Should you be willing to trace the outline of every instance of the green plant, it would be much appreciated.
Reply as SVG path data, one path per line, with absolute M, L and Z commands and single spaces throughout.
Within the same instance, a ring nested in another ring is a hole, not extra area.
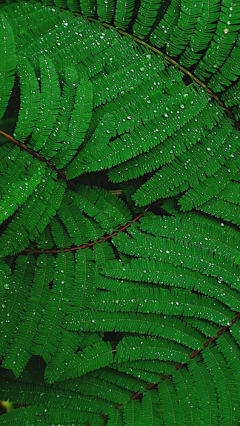
M 21 406 L 1 417 L 2 424 L 120 425 L 237 425 L 239 420 L 238 398 L 239 288 L 238 268 L 239 180 L 238 90 L 239 16 L 238 2 L 161 1 L 151 1 L 79 1 L 5 2 L 1 9 L 0 45 L 2 61 L 0 73 L 1 125 L 1 253 L 0 264 L 2 308 L 0 325 L 1 383 L 1 399 L 8 399 Z M 121 28 L 118 33 L 111 25 Z M 164 52 L 155 52 L 160 46 Z

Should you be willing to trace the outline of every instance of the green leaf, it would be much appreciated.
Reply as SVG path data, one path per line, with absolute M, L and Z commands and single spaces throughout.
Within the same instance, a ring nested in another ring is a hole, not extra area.
M 72 253 L 68 252 L 69 253 L 59 253 L 56 259 L 56 263 L 53 280 L 53 285 L 48 297 L 48 301 L 45 305 L 45 309 L 41 317 L 41 322 L 37 330 L 34 345 L 34 353 L 43 357 L 43 358 L 47 363 L 52 357 L 57 349 L 59 338 L 63 332 L 62 328 L 65 311 L 67 307 L 67 303 L 66 299 L 72 287 L 74 278 L 74 261 Z
M 54 161 L 57 168 L 61 168 L 67 165 L 83 142 L 85 136 L 88 129 L 92 114 L 92 104 L 93 100 L 92 83 L 88 81 L 81 80 L 77 88 L 74 107 L 71 116 L 67 132 L 66 133 L 66 138 L 63 142 L 58 154 L 55 157 Z
M 124 407 L 123 416 L 124 421 L 124 425 L 129 426 L 136 424 L 143 426 L 143 421 L 142 410 L 141 405 L 139 401 L 134 401 L 130 400 Z
M 52 281 L 54 261 L 54 259 L 45 255 L 40 255 L 37 260 L 34 278 L 32 287 L 30 289 L 29 297 L 26 298 L 22 305 L 21 321 L 13 332 L 12 335 L 12 340 L 7 354 L 4 360 L 3 367 L 11 369 L 18 378 L 23 370 L 32 354 L 32 349 L 34 337 L 42 315 L 41 312 L 44 310 L 48 300 L 49 294 L 48 284 Z
M 14 136 L 17 140 L 24 141 L 29 136 L 32 131 L 34 127 L 39 113 L 40 103 L 40 94 L 38 81 L 34 71 L 29 61 L 25 60 L 24 62 L 19 62 L 17 70 L 20 81 L 20 108 L 17 123 L 14 132 Z
M 8 104 L 9 100 L 13 87 L 15 78 L 16 56 L 16 50 L 12 27 L 10 24 L 2 14 L 1 18 L 0 35 L 0 55 L 1 59 L 0 72 L 0 118 L 2 118 L 4 114 Z
M 56 120 L 59 107 L 60 97 L 60 88 L 59 83 L 58 76 L 55 69 L 51 59 L 49 58 L 40 58 L 41 78 L 41 88 L 40 107 L 41 107 L 32 135 L 30 142 L 31 146 L 35 151 L 39 151 L 46 143 L 50 135 Z
M 88 346 L 71 358 L 70 362 L 68 364 L 68 368 L 66 371 L 64 367 L 64 369 L 59 371 L 58 380 L 62 380 L 68 378 L 80 377 L 88 372 L 96 370 L 109 365 L 113 362 L 113 357 L 112 348 L 109 342 L 102 341 L 90 346 Z

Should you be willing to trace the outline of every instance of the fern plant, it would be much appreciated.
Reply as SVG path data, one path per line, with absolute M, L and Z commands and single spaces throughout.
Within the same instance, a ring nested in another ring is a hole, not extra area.
M 1 400 L 11 400 L 17 408 L 1 416 L 2 423 L 8 425 L 145 425 L 239 425 L 239 369 L 239 236 L 236 228 L 239 223 L 239 135 L 238 130 L 239 66 L 236 60 L 239 54 L 239 1 L 154 1 L 90 0 L 56 1 L 4 1 L 0 9 L 1 61 L 0 65 L 1 207 L 0 265 L 1 287 L 0 353 L 1 361 Z

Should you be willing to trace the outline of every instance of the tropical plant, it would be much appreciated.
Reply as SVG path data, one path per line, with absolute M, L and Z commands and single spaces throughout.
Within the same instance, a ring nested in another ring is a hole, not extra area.
M 2 425 L 137 425 L 217 425 L 237 426 L 239 422 L 239 282 L 239 186 L 239 74 L 239 0 L 210 1 L 160 0 L 150 1 L 112 0 L 46 1 L 4 1 L 0 10 L 0 88 L 1 148 L 0 265 L 2 310 L 0 324 L 1 386 L 0 399 L 12 401 L 17 408 L 1 416 Z

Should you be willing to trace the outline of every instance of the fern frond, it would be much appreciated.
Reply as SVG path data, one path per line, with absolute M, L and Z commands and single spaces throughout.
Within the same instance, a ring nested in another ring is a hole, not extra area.
M 176 374 L 173 375 L 173 383 L 177 393 L 177 401 L 182 410 L 184 419 L 186 425 L 193 425 L 197 423 L 201 417 L 202 420 L 204 415 L 200 410 L 201 406 L 201 402 L 196 388 L 196 384 L 192 377 L 186 369 L 179 369 Z M 161 391 L 161 383 L 159 389 L 159 395 Z M 201 381 L 198 385 L 201 386 Z M 175 407 L 176 407 L 176 402 L 174 403 Z
M 145 214 L 140 223 L 140 228 L 144 231 L 150 234 L 156 235 L 194 245 L 204 245 L 204 247 L 211 251 L 217 251 L 219 255 L 223 255 L 225 257 L 234 261 L 238 255 L 238 240 L 237 235 L 234 236 L 227 232 L 224 233 L 221 226 L 216 226 L 216 224 L 207 218 L 204 222 L 200 216 L 198 219 L 192 215 L 188 218 L 183 215 L 182 217 L 176 214 L 176 218 L 164 216 L 160 218 L 149 212 Z M 238 200 L 237 184 L 231 183 L 222 193 L 224 197 L 224 194 L 230 198 L 236 197 Z M 231 187 L 234 192 L 230 193 Z
M 49 137 L 48 143 L 41 150 L 41 154 L 46 158 L 52 158 L 58 154 L 59 149 L 63 149 L 63 143 L 66 143 L 68 136 L 68 129 L 71 116 L 74 106 L 74 102 L 76 95 L 76 89 L 78 82 L 78 76 L 77 71 L 75 67 L 69 67 L 64 70 L 64 81 L 61 95 L 59 112 L 54 126 L 52 132 Z
M 151 392 L 146 392 L 143 397 L 142 402 L 142 410 L 143 420 L 144 424 L 148 424 L 150 426 L 154 426 L 161 425 L 162 421 L 161 410 L 161 406 L 156 391 L 152 390 Z
M 84 161 L 88 164 L 84 167 L 86 171 L 94 171 L 109 168 L 135 157 L 140 154 L 148 152 L 152 148 L 162 142 L 180 128 L 179 121 L 176 121 L 180 119 L 183 126 L 186 123 L 206 106 L 207 98 L 204 96 L 199 99 L 194 89 L 192 89 L 189 94 L 189 100 L 196 101 L 195 105 L 189 109 L 187 107 L 186 114 L 184 110 L 185 105 L 184 100 L 184 94 L 181 92 L 176 106 L 171 103 L 172 114 L 176 113 L 175 120 L 171 119 L 171 125 L 167 126 L 167 123 L 170 124 L 170 117 L 167 121 L 160 109 L 158 120 L 154 119 L 145 124 L 144 128 L 135 129 L 137 130 L 129 134 L 127 133 L 111 142 L 110 139 L 105 139 L 108 145 L 104 146 L 98 145 L 97 149 L 92 154 L 92 158 Z M 139 140 L 141 140 L 141 145 L 139 145 Z
M 115 1 L 113 0 L 106 1 L 102 0 L 97 0 L 97 13 L 100 21 L 105 22 L 111 22 L 113 18 L 114 14 L 115 5 Z
M 48 0 L 26 2 L 7 0 L 1 9 L 3 57 L 2 81 L 3 95 L 1 144 L 1 199 L 0 220 L 2 224 L 0 273 L 2 304 L 0 323 L 0 346 L 2 383 L 0 399 L 26 406 L 2 417 L 5 424 L 118 425 L 171 425 L 220 424 L 237 426 L 239 418 L 237 384 L 239 329 L 239 258 L 238 225 L 239 138 L 231 110 L 239 119 L 238 42 L 239 0 L 214 1 L 144 0 Z M 222 102 L 210 89 L 221 91 L 228 86 Z M 188 70 L 182 68 L 182 63 L 207 81 L 208 87 Z M 112 24 L 126 28 L 134 37 L 113 28 Z M 144 205 L 158 201 L 140 213 L 136 205 Z M 166 51 L 178 57 L 164 59 Z M 78 14 L 92 16 L 89 21 Z M 165 47 L 160 53 L 154 46 Z M 12 137 L 14 126 L 17 140 Z
M 180 160 L 177 159 L 164 167 L 145 183 L 136 193 L 134 197 L 135 201 L 141 205 L 145 205 L 159 198 L 167 197 L 176 185 L 180 191 L 188 188 L 188 186 L 196 187 L 206 185 L 205 181 L 207 177 L 216 174 L 218 170 L 226 161 L 230 156 L 234 156 L 234 154 L 237 149 L 237 143 L 232 146 L 233 153 L 231 150 L 222 150 L 222 155 L 219 155 L 219 158 L 213 157 L 214 150 L 226 143 L 223 134 L 227 140 L 234 128 L 226 121 L 226 127 L 219 131 L 218 137 L 207 138 L 200 144 L 196 145 L 189 151 L 183 153 Z M 211 192 L 205 191 L 204 195 L 198 191 L 196 196 L 194 197 L 196 206 L 200 205 L 206 197 L 211 198 Z M 194 193 L 194 190 L 190 190 L 182 197 L 181 201 L 187 199 L 189 194 Z M 222 176 L 224 167 L 222 167 L 219 173 L 222 178 L 221 183 L 225 187 L 225 180 Z M 192 208 L 192 204 L 184 206 L 184 210 Z M 197 169 L 201 163 L 200 170 Z M 199 183 L 203 180 L 203 184 Z M 179 202 L 183 205 L 183 201 Z M 219 147 L 217 143 L 221 145 Z M 174 182 L 176 178 L 176 183 Z
M 59 108 L 60 96 L 60 89 L 58 77 L 53 64 L 50 58 L 40 58 L 41 78 L 41 95 L 40 102 L 41 110 L 40 110 L 30 142 L 35 151 L 39 151 L 45 144 L 47 140 L 51 133 L 51 131 L 57 118 L 57 113 Z
M 38 172 L 39 173 L 35 174 L 36 168 L 36 162 L 25 162 L 23 169 L 18 170 L 19 176 L 13 175 L 11 180 L 8 175 L 4 177 L 8 180 L 4 189 L 4 194 L 2 194 L 2 198 L 0 208 L 0 223 L 2 223 L 12 215 L 20 206 L 24 204 L 33 192 L 34 192 L 41 182 L 46 172 L 46 168 L 45 164 L 40 164 L 38 167 Z M 25 167 L 28 165 L 28 168 Z M 14 180 L 15 182 L 11 181 Z
M 53 180 L 55 173 L 46 169 L 45 172 L 44 179 L 42 179 L 42 184 L 37 187 L 32 195 L 30 195 L 27 201 L 14 215 L 11 221 L 0 238 L 0 244 L 2 244 L 2 248 L 1 257 L 17 253 L 25 249 L 29 242 L 29 240 L 34 240 L 45 228 L 55 214 L 61 203 L 65 190 L 65 182 Z
M 70 311 L 80 312 L 83 311 L 85 312 L 86 308 L 88 308 L 89 302 L 91 298 L 96 291 L 95 274 L 96 274 L 95 265 L 93 261 L 94 259 L 91 250 L 86 249 L 83 251 L 78 251 L 75 256 L 75 261 L 76 263 L 74 287 L 72 288 L 72 292 L 70 297 L 72 304 Z
M 159 384 L 158 391 L 158 397 L 162 408 L 164 423 L 164 425 L 169 426 L 174 424 L 180 424 L 185 425 L 183 410 L 178 401 L 177 394 L 176 390 L 171 380 L 165 380 Z
M 148 337 L 127 337 L 123 338 L 116 348 L 116 353 L 113 361 L 120 363 L 128 361 L 133 361 L 139 359 L 150 359 L 169 360 L 170 355 L 171 353 L 171 360 L 175 362 L 183 362 L 187 360 L 187 355 L 188 351 L 180 345 L 176 345 L 175 343 L 162 341 L 161 339 L 156 339 Z
M 209 372 L 205 363 L 199 361 L 199 359 L 193 359 L 189 362 L 188 367 L 189 375 L 191 376 L 195 384 L 195 389 L 197 386 L 197 392 L 199 405 L 198 406 L 200 410 L 199 417 L 207 424 L 212 424 L 217 426 L 219 418 L 219 411 L 218 402 L 216 394 L 216 385 L 209 374 Z M 174 375 L 176 378 L 177 374 Z
M 62 336 L 59 342 L 55 356 L 51 359 L 45 370 L 44 376 L 46 381 L 50 384 L 54 382 L 56 377 L 60 374 L 58 372 L 61 367 L 60 366 L 68 361 L 68 359 L 72 357 L 72 354 L 76 352 L 83 338 L 82 334 L 72 333 L 62 333 Z
M 97 0 L 80 0 L 80 5 L 82 14 L 88 17 L 90 16 L 94 16 L 96 11 L 97 5 Z
M 239 348 L 235 341 L 233 337 L 231 337 L 230 333 L 223 333 L 217 341 L 217 345 L 219 350 L 220 350 L 226 361 L 228 366 L 230 367 L 237 380 L 239 380 L 239 371 L 238 366 L 240 361 L 239 356 Z
M 211 41 L 209 46 L 195 70 L 195 74 L 205 78 L 211 75 L 216 73 L 221 65 L 227 60 L 227 57 L 231 52 L 238 35 L 238 28 L 239 12 L 237 8 L 239 5 L 231 0 L 229 0 L 225 3 L 221 4 L 221 8 L 215 33 Z
M 239 329 L 239 325 L 236 323 L 232 325 L 231 329 L 231 333 L 235 340 L 238 344 L 238 345 L 240 344 L 239 331 L 240 331 Z
M 114 25 L 123 29 L 126 29 L 130 23 L 132 17 L 134 12 L 134 8 L 135 4 L 134 0 L 127 0 L 129 1 L 123 0 L 117 0 L 117 2 L 115 2 L 116 6 L 114 21 Z
M 80 3 L 79 5 L 80 1 L 78 0 L 67 0 L 67 6 L 70 10 L 75 12 L 79 12 L 81 11 L 80 7 Z
M 240 81 L 237 81 L 236 83 L 232 85 L 228 88 L 225 91 L 222 95 L 222 100 L 225 102 L 226 106 L 231 106 L 238 105 L 240 102 Z
M 220 227 L 224 239 L 228 240 L 228 238 L 232 238 L 238 241 L 238 230 L 237 230 L 229 224 L 217 221 L 214 217 L 214 213 L 212 210 L 212 216 L 203 214 L 199 211 L 181 212 L 177 203 L 177 199 L 168 199 L 163 201 L 162 207 L 164 211 L 171 215 L 186 218 L 186 220 L 191 221 L 192 219 L 196 222 L 206 223 L 207 224 L 211 224 L 211 228 L 212 227 L 218 231 Z M 231 181 L 229 185 L 231 185 Z M 238 244 L 237 247 L 238 249 Z
M 59 218 L 55 216 L 52 220 L 50 224 L 50 234 L 52 237 L 53 241 L 57 247 L 61 248 L 64 247 L 70 247 L 72 244 L 72 240 L 68 233 L 67 232 Z M 48 249 L 49 245 L 47 245 Z
M 35 406 L 28 406 L 30 407 L 19 408 L 12 411 L 6 414 L 2 414 L 1 421 L 3 425 L 13 426 L 17 426 L 19 424 L 25 425 L 28 424 L 35 422 L 38 424 L 46 424 L 44 418 L 40 418 L 44 415 L 44 411 L 41 407 Z
M 207 0 L 201 3 L 201 9 L 199 6 L 200 14 L 198 18 L 197 17 L 197 22 L 193 32 L 192 36 L 188 38 L 188 44 L 185 50 L 182 54 L 180 58 L 180 63 L 185 67 L 189 68 L 189 66 L 199 62 L 202 56 L 202 52 L 206 49 L 213 36 L 216 29 L 217 23 L 219 17 L 220 9 L 220 3 L 216 0 Z
M 35 333 L 41 318 L 41 311 L 44 310 L 49 297 L 48 284 L 52 281 L 53 271 L 53 258 L 50 258 L 45 255 L 41 255 L 37 260 L 35 273 L 32 287 L 31 288 L 29 297 L 25 299 L 25 304 L 22 305 L 21 321 L 19 322 L 17 327 L 12 334 L 12 340 L 7 355 L 6 354 L 2 367 L 11 369 L 17 377 L 18 377 L 26 365 L 30 357 Z
M 26 382 L 22 381 L 16 385 L 15 381 L 5 379 L 3 385 L 2 390 L 8 399 L 16 401 L 16 403 L 25 404 L 40 405 L 44 412 L 49 413 L 50 417 L 52 408 L 52 414 L 56 415 L 59 410 L 59 398 L 61 401 L 61 409 L 58 415 L 60 417 L 63 415 L 62 410 L 73 410 L 78 412 L 78 418 L 88 421 L 92 418 L 95 419 L 95 414 L 99 414 L 104 412 L 104 410 L 110 411 L 114 407 L 112 403 L 105 400 L 98 399 L 68 390 L 62 389 L 61 387 L 55 388 L 45 384 L 44 382 L 40 383 L 34 383 L 31 379 Z M 46 416 L 45 420 L 47 420 Z
M 114 332 L 134 333 L 144 335 L 161 337 L 164 339 L 174 340 L 174 341 L 193 349 L 198 348 L 204 343 L 203 338 L 200 333 L 199 333 L 185 322 L 181 321 L 174 317 L 170 319 L 162 315 L 154 315 L 150 314 L 146 315 L 137 313 L 119 313 L 106 312 L 102 313 L 96 312 L 89 312 L 87 316 L 85 312 L 81 313 L 77 312 L 71 316 L 67 316 L 66 321 L 66 327 L 71 330 L 76 330 L 96 332 Z
M 62 222 L 66 228 L 69 235 L 72 241 L 78 246 L 88 241 L 90 232 L 89 231 L 89 227 L 87 221 L 77 206 L 70 205 L 66 202 L 63 202 L 59 210 L 58 209 L 58 214 Z
M 240 204 L 240 195 L 238 191 L 238 183 L 234 181 L 231 181 L 227 187 L 221 192 L 218 194 L 218 198 L 222 199 L 231 203 L 238 205 Z
M 167 8 L 162 18 L 156 27 L 153 31 L 150 37 L 150 40 L 152 44 L 157 46 L 159 48 L 163 47 L 167 42 L 172 33 L 173 32 L 178 20 L 180 12 L 180 4 L 179 0 L 174 0 L 169 3 L 170 2 L 166 2 L 167 4 L 166 6 Z
M 108 415 L 108 420 L 106 426 L 124 426 L 123 419 L 123 414 L 122 410 L 114 410 L 113 412 Z
M 53 285 L 49 295 L 48 296 L 48 302 L 43 313 L 41 316 L 41 322 L 38 328 L 34 346 L 34 353 L 42 356 L 44 360 L 49 361 L 54 353 L 56 353 L 59 337 L 62 333 L 62 328 L 61 328 L 66 306 L 67 306 L 67 297 L 72 285 L 74 278 L 74 261 L 72 253 L 59 253 L 56 259 L 53 281 Z
M 137 15 L 136 20 L 133 26 L 133 32 L 139 36 L 137 37 L 143 38 L 147 36 L 150 32 L 151 28 L 154 24 L 158 14 L 159 8 L 161 7 L 162 1 L 157 0 L 152 0 L 148 2 L 146 0 L 142 0 L 144 1 L 141 1 L 139 9 Z
M 90 373 L 92 377 L 96 377 L 109 382 L 110 383 L 116 384 L 119 386 L 131 391 L 131 392 L 135 392 L 139 391 L 139 389 L 143 391 L 145 387 L 145 382 L 137 378 L 132 377 L 131 375 L 123 374 L 122 374 L 111 366 L 111 368 L 107 367 L 103 369 L 98 370 L 95 372 Z
M 236 44 L 233 48 L 229 56 L 224 63 L 214 75 L 210 80 L 209 83 L 209 87 L 211 87 L 217 92 L 224 91 L 225 87 L 230 85 L 239 78 L 240 74 L 240 68 L 236 66 L 240 53 L 240 43 L 239 39 L 237 39 Z
M 135 178 L 157 169 L 158 168 L 172 162 L 172 160 L 178 158 L 187 150 L 196 145 L 200 141 L 201 135 L 204 136 L 206 123 L 208 118 L 211 117 L 211 125 L 215 124 L 214 122 L 217 118 L 212 112 L 210 105 L 206 105 L 203 111 L 201 111 L 201 115 L 199 119 L 199 128 L 196 130 L 196 122 L 194 118 L 183 126 L 181 130 L 175 132 L 171 137 L 166 139 L 155 147 L 149 150 L 147 154 L 143 155 L 139 155 L 113 168 L 109 172 L 109 176 L 112 182 L 120 182 Z
M 203 353 L 204 359 L 216 385 L 216 390 L 218 399 L 219 409 L 222 419 L 225 423 L 234 424 L 238 421 L 239 416 L 238 401 L 238 397 L 237 392 L 232 391 L 236 389 L 237 384 L 234 376 L 229 370 L 226 366 L 225 361 L 222 356 L 222 355 L 217 352 L 215 348 L 213 348 Z
M 192 37 L 197 24 L 199 19 L 200 19 L 203 6 L 198 0 L 193 0 L 189 1 L 180 1 L 180 13 L 178 21 L 171 36 L 168 41 L 167 49 L 167 53 L 171 56 L 176 56 L 180 55 L 185 48 L 187 44 Z
M 189 247 L 178 242 L 174 242 L 163 238 L 152 237 L 142 233 L 139 234 L 137 229 L 131 230 L 132 238 L 131 238 L 126 235 L 121 235 L 121 241 L 118 241 L 117 247 L 120 252 L 136 257 L 148 258 L 159 261 L 172 264 L 176 266 L 180 265 L 189 269 L 196 270 L 206 275 L 210 275 L 214 277 L 222 276 L 221 280 L 229 283 L 232 287 L 236 287 L 237 278 L 238 276 L 237 267 L 226 259 L 218 257 L 218 255 L 210 252 L 202 247 L 194 246 L 189 251 Z
M 40 36 L 41 32 L 48 31 L 52 24 L 56 24 L 57 17 L 59 18 L 57 13 L 53 13 L 57 11 L 50 8 L 42 7 L 40 2 L 22 2 L 16 2 L 14 1 L 4 7 L 3 13 L 6 15 L 7 19 L 13 23 L 13 30 L 15 35 L 20 33 L 25 39 L 25 37 L 29 39 L 30 34 L 28 32 L 31 28 L 30 32 Z M 21 23 L 18 18 L 18 14 L 21 14 Z M 39 32 L 39 26 L 42 29 Z M 31 20 L 28 19 L 31 18 Z
M 38 249 L 43 250 L 49 248 L 47 249 L 52 249 L 54 245 L 54 242 L 53 237 L 50 230 L 50 226 L 48 224 L 47 226 L 44 230 L 40 235 L 38 239 L 37 246 Z M 54 219 L 53 220 L 54 222 Z
M 131 214 L 126 204 L 118 197 L 105 190 L 95 187 L 91 187 L 80 185 L 75 188 L 75 191 L 68 191 L 66 200 L 70 205 L 75 206 L 97 222 L 105 232 L 112 232 L 118 225 L 124 225 L 131 220 Z
M 15 78 L 16 58 L 16 53 L 15 42 L 12 28 L 10 24 L 2 14 L 1 18 L 0 37 L 0 44 L 1 48 L 0 53 L 1 58 L 0 75 L 0 105 L 1 103 L 0 112 L 0 118 L 2 118 L 4 114 L 8 104 L 9 100 L 13 87 Z
M 9 285 L 11 277 L 11 269 L 10 267 L 5 260 L 0 260 L 0 279 L 2 284 L 0 287 L 0 292 L 1 296 L 4 292 L 4 289 L 9 289 Z
M 24 141 L 29 136 L 33 129 L 38 116 L 40 104 L 40 94 L 38 81 L 36 76 L 34 70 L 29 62 L 26 59 L 24 62 L 20 62 L 17 69 L 20 82 L 20 89 L 21 93 L 20 104 L 20 109 L 16 126 L 14 132 L 14 137 L 20 141 Z
M 74 356 L 72 356 L 70 362 L 68 363 L 68 367 L 67 371 L 63 366 L 63 369 L 59 368 L 57 380 L 61 380 L 69 378 L 79 377 L 88 372 L 96 370 L 103 367 L 108 366 L 113 362 L 113 355 L 111 346 L 109 342 L 102 341 L 90 346 L 85 348 Z
M 76 92 L 76 96 L 75 100 L 74 109 L 72 112 L 71 117 L 66 135 L 66 139 L 63 143 L 63 145 L 60 149 L 54 160 L 55 166 L 58 168 L 63 168 L 69 162 L 83 142 L 85 136 L 88 129 L 92 113 L 92 85 L 90 81 L 85 81 L 81 80 Z
M 223 220 L 228 221 L 234 224 L 238 225 L 240 224 L 239 217 L 240 210 L 239 203 L 234 203 L 224 198 L 227 197 L 231 197 L 231 193 L 227 193 L 228 187 L 230 191 L 230 187 L 231 181 L 224 190 L 219 193 L 219 195 L 214 197 L 206 203 L 201 206 L 200 208 L 202 211 L 212 215 Z
M 79 381 L 69 379 L 61 383 L 61 387 L 63 384 L 65 389 L 71 389 L 71 385 L 73 384 L 73 380 L 76 384 L 75 391 L 79 392 L 83 394 L 95 397 L 99 397 L 104 400 L 118 404 L 120 400 L 123 403 L 128 403 L 130 398 L 132 394 L 132 391 L 110 382 L 101 377 L 96 377 L 96 374 L 90 373 L 81 378 L 81 381 L 77 380 Z M 59 382 L 55 384 L 56 388 L 60 384 Z M 106 369 L 101 369 L 102 373 L 104 373 Z
M 191 208 L 200 206 L 207 201 L 208 201 L 215 195 L 216 195 L 230 183 L 232 177 L 238 172 L 240 167 L 240 163 L 239 150 L 229 156 L 234 158 L 229 160 L 224 164 L 222 168 L 218 170 L 215 174 L 210 176 L 206 178 L 204 182 L 199 182 L 194 189 L 192 188 L 185 194 L 184 194 L 179 203 L 183 211 L 184 210 L 190 210 Z
M 70 164 L 64 170 L 68 179 L 72 179 L 80 175 L 84 172 L 84 162 L 85 158 L 89 158 L 89 145 L 91 146 L 90 151 L 92 153 L 92 149 L 96 149 L 103 144 L 107 144 L 110 139 L 110 133 L 109 126 L 110 124 L 110 129 L 113 125 L 114 127 L 114 123 L 111 116 L 109 114 L 104 117 L 104 119 L 98 126 L 91 139 L 87 145 L 83 149 L 78 156 L 76 156 Z M 103 166 L 99 166 L 103 168 Z
M 191 271 L 182 267 L 169 265 L 151 260 L 136 259 L 132 259 L 130 263 L 124 266 L 119 262 L 110 262 L 104 265 L 102 272 L 104 277 L 100 276 L 98 280 L 98 287 L 104 289 L 116 291 L 121 290 L 127 290 L 128 288 L 139 287 L 144 288 L 147 283 L 152 283 L 167 286 L 173 289 L 179 287 L 198 292 L 207 296 L 211 295 L 211 297 L 220 301 L 234 310 L 239 311 L 239 296 L 236 290 L 229 288 L 229 285 L 223 283 L 221 275 L 218 279 L 205 276 L 195 271 Z
M 170 315 L 183 315 L 189 317 L 197 317 L 207 319 L 210 317 L 212 321 L 218 324 L 227 324 L 232 318 L 232 316 L 228 309 L 227 309 L 218 302 L 214 302 L 214 308 L 210 300 L 193 294 L 189 295 L 185 292 L 177 290 L 173 291 L 175 292 L 163 289 L 136 289 L 123 293 L 120 295 L 115 292 L 104 293 L 104 296 L 100 293 L 93 297 L 90 306 L 92 310 L 108 312 L 128 312 L 151 313 Z
M 97 80 L 94 85 L 94 106 L 98 106 L 116 98 L 123 92 L 131 92 L 135 86 L 135 88 L 141 86 L 145 79 L 143 72 L 144 71 L 149 68 L 149 58 L 145 55 L 141 55 L 135 63 L 128 64 L 124 69 L 117 70 L 113 75 L 106 76 L 102 78 Z M 152 75 L 157 73 L 155 69 L 150 68 L 148 78 Z
M 143 420 L 142 409 L 141 405 L 139 401 L 134 401 L 130 400 L 124 407 L 123 416 L 124 421 L 124 425 L 129 426 L 131 426 L 133 424 L 138 424 L 141 426 L 143 426 Z
M 9 343 L 11 342 L 14 335 L 16 324 L 18 324 L 21 318 L 24 308 L 26 299 L 29 297 L 31 288 L 26 283 L 32 282 L 34 272 L 35 258 L 28 256 L 19 256 L 17 260 L 15 269 L 11 278 L 9 275 L 9 286 L 6 287 L 4 293 L 4 303 L 2 303 L 1 321 L 0 338 L 0 350 L 1 356 L 7 351 Z
M 115 256 L 114 251 L 112 247 L 109 243 L 105 242 L 107 243 L 96 245 L 94 247 L 94 254 L 97 265 L 100 267 L 106 263 L 108 261 L 115 259 Z M 98 275 L 98 281 L 100 277 Z
M 142 361 L 139 360 L 135 361 L 131 361 L 118 365 L 119 372 L 127 374 L 132 376 L 132 377 L 140 379 L 145 382 L 145 388 L 150 383 L 157 383 L 162 375 L 166 373 L 171 373 L 174 367 L 174 363 L 163 362 L 159 362 L 159 360 L 148 360 Z

